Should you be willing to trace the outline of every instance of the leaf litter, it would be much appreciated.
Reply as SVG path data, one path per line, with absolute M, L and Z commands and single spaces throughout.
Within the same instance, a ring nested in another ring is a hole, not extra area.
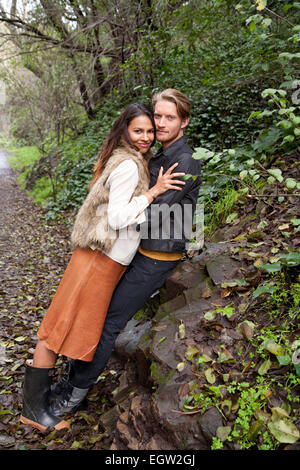
M 58 431 L 51 429 L 42 432 L 20 423 L 22 396 L 22 389 L 26 360 L 30 358 L 36 344 L 38 327 L 55 293 L 71 255 L 71 250 L 69 241 L 70 231 L 66 224 L 46 224 L 45 219 L 45 211 L 33 203 L 31 198 L 16 185 L 16 175 L 1 176 L 0 197 L 2 204 L 0 215 L 0 277 L 1 281 L 0 292 L 0 450 L 62 449 L 108 449 L 112 438 L 104 432 L 99 423 L 99 415 L 110 407 L 110 393 L 116 386 L 118 375 L 109 375 L 102 387 L 92 391 L 93 401 L 89 401 L 89 414 L 78 414 L 70 418 L 71 429 L 68 433 L 64 430 Z M 66 358 L 59 358 L 53 379 L 57 380 L 58 376 L 63 372 Z

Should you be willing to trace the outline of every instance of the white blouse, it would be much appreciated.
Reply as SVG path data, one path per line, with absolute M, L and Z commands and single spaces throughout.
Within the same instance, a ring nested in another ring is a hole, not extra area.
M 139 180 L 137 164 L 131 160 L 125 160 L 111 173 L 104 186 L 109 190 L 108 215 L 108 223 L 113 230 L 119 230 L 119 237 L 115 242 L 111 250 L 107 255 L 111 258 L 123 265 L 129 265 L 136 253 L 140 242 L 140 232 L 136 231 L 136 224 L 140 224 L 146 220 L 145 211 L 149 204 L 147 197 L 142 195 L 131 199 Z

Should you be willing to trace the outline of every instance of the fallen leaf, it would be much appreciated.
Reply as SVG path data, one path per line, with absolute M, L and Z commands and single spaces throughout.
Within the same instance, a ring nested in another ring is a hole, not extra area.
M 235 360 L 233 356 L 231 354 L 227 349 L 223 348 L 223 350 L 218 352 L 218 362 L 222 363 L 225 362 L 235 362 Z
M 231 412 L 232 406 L 232 400 L 228 399 L 221 401 L 221 406 L 222 410 L 227 411 L 223 409 L 227 408 L 228 410 L 228 414 L 232 413 Z
M 265 375 L 271 367 L 272 363 L 269 359 L 266 359 L 261 365 L 258 370 L 258 374 L 261 375 Z
M 286 230 L 289 229 L 289 225 L 290 224 L 286 223 L 284 224 L 283 224 L 278 227 L 280 231 L 281 230 L 282 232 L 282 230 Z
M 282 420 L 272 421 L 267 424 L 267 425 L 272 435 L 281 443 L 295 443 L 300 437 L 299 431 L 296 426 L 292 422 L 281 419 Z
M 266 423 L 270 420 L 271 416 L 270 414 L 265 412 L 262 410 L 256 410 L 254 414 L 257 419 L 265 423 Z
M 211 362 L 212 360 L 208 355 L 204 354 L 203 355 L 199 355 L 197 358 L 197 364 L 199 364 L 207 362 Z
M 185 363 L 183 362 L 179 363 L 178 363 L 176 367 L 176 369 L 180 372 L 184 370 L 185 368 Z
M 76 450 L 82 448 L 84 445 L 84 441 L 74 441 L 71 446 L 70 449 Z
M 222 442 L 226 441 L 227 438 L 231 432 L 231 427 L 229 426 L 219 426 L 216 431 L 216 435 Z
M 247 434 L 247 439 L 252 442 L 255 441 L 260 431 L 263 426 L 263 424 L 260 420 L 256 420 L 251 426 Z
M 195 355 L 199 353 L 199 349 L 195 347 L 191 346 L 190 347 L 189 346 L 185 352 L 185 357 L 189 360 L 191 360 Z
M 178 392 L 178 397 L 181 398 L 186 395 L 188 395 L 190 388 L 189 384 L 187 383 L 185 384 L 184 384 L 180 387 L 179 388 L 177 394 Z
M 207 287 L 205 289 L 204 288 L 202 292 L 202 296 L 203 298 L 207 298 L 211 297 L 212 293 L 211 289 Z
M 253 335 L 254 333 L 255 325 L 253 322 L 246 320 L 241 323 L 237 325 L 237 331 L 242 334 L 245 338 L 249 340 Z
M 274 341 L 275 340 L 266 340 L 262 343 L 262 347 L 273 354 L 277 356 L 283 356 L 285 352 L 285 349 Z
M 209 311 L 204 314 L 204 318 L 208 321 L 212 321 L 216 318 L 216 314 L 215 311 Z
M 221 283 L 221 287 L 224 288 L 240 286 L 241 287 L 248 286 L 248 284 L 246 280 L 242 278 L 238 278 L 230 281 L 228 281 Z
M 163 325 L 160 325 L 153 327 L 153 330 L 156 331 L 162 331 L 168 326 L 165 324 L 161 324 Z
M 284 409 L 280 407 L 275 407 L 271 408 L 272 415 L 272 418 L 275 422 L 275 420 L 283 418 L 287 418 L 289 417 L 289 413 Z
M 166 336 L 163 337 L 158 340 L 158 344 L 159 344 L 166 340 Z
M 27 338 L 23 336 L 19 336 L 19 337 L 14 338 L 14 341 L 21 342 L 25 341 Z
M 185 325 L 182 321 L 180 325 L 179 324 L 178 332 L 178 336 L 181 340 L 182 339 L 185 337 L 186 328 L 185 330 Z
M 221 298 L 223 298 L 227 297 L 231 295 L 231 293 L 230 289 L 222 289 L 221 292 Z
M 216 375 L 215 377 L 214 370 L 211 368 L 209 368 L 204 371 L 204 373 L 205 377 L 208 383 L 213 384 L 214 384 L 216 380 Z
M 225 222 L 227 223 L 231 223 L 232 222 L 238 218 L 238 213 L 236 212 L 231 213 L 228 217 L 227 217 Z

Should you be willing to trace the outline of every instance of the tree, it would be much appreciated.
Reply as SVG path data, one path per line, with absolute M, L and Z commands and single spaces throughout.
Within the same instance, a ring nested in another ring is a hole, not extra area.
M 9 13 L 0 2 L 0 21 L 7 26 L 8 32 L 0 36 L 6 41 L 12 41 L 18 48 L 21 55 L 35 54 L 39 52 L 51 49 L 58 55 L 65 57 L 72 63 L 80 94 L 82 104 L 89 119 L 94 119 L 96 111 L 96 107 L 113 88 L 120 85 L 123 77 L 122 66 L 133 52 L 137 50 L 141 38 L 146 37 L 149 31 L 156 31 L 159 20 L 159 15 L 168 9 L 170 13 L 183 2 L 142 0 L 133 2 L 110 0 L 106 1 L 94 0 L 37 0 L 28 6 L 22 16 L 17 7 L 17 0 L 13 0 Z M 40 68 L 31 63 L 23 64 L 40 78 L 41 74 Z M 161 11 L 156 11 L 159 4 Z

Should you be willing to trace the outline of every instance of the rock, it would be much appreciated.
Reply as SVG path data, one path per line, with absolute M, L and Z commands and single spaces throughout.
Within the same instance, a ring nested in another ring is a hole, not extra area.
M 157 322 L 162 319 L 166 316 L 175 311 L 185 306 L 186 305 L 186 301 L 185 296 L 181 294 L 171 300 L 168 301 L 162 304 L 158 309 L 153 319 L 156 323 Z
M 206 267 L 210 277 L 215 285 L 219 285 L 224 282 L 238 278 L 244 275 L 238 274 L 241 266 L 241 263 L 232 259 L 230 256 L 221 254 L 206 262 Z
M 207 261 L 214 259 L 217 256 L 221 254 L 228 253 L 230 248 L 232 244 L 228 242 L 229 243 L 206 243 L 206 249 L 199 255 L 194 257 L 193 260 L 194 263 L 198 263 L 200 266 L 205 267 Z
M 121 414 L 117 423 L 114 440 L 109 450 L 177 450 L 164 434 L 164 430 L 160 428 L 159 424 L 153 420 L 153 413 L 151 396 L 148 392 L 141 390 L 139 395 L 133 398 L 129 409 Z
M 159 387 L 154 396 L 154 417 L 156 421 L 160 423 L 161 428 L 167 431 L 170 439 L 177 449 L 187 449 L 204 450 L 209 448 L 199 425 L 200 414 L 188 415 L 179 413 L 179 399 L 178 395 L 182 387 L 193 378 L 190 372 L 184 372 L 175 375 L 164 385 Z
M 105 430 L 108 434 L 112 434 L 115 430 L 118 421 L 120 416 L 121 412 L 118 406 L 115 406 L 105 413 L 103 413 L 100 417 L 99 421 L 104 428 Z
M 0 446 L 4 449 L 8 447 L 10 447 L 14 445 L 15 443 L 15 438 L 6 434 L 0 434 Z
M 228 226 L 222 227 L 221 229 L 217 230 L 215 234 L 213 236 L 213 240 L 216 242 L 223 242 L 226 240 L 230 240 L 234 238 L 238 235 L 243 233 L 246 229 L 249 224 L 252 220 L 255 220 L 256 216 L 255 214 L 251 214 L 245 217 L 244 217 L 239 221 L 237 225 L 232 226 L 231 224 Z
M 143 335 L 149 330 L 152 324 L 151 320 L 141 323 L 133 318 L 127 324 L 123 331 L 119 335 L 115 343 L 115 353 L 121 356 L 130 357 L 134 355 L 136 351 L 136 347 L 138 342 Z
M 223 422 L 221 413 L 214 407 L 213 407 L 209 409 L 200 417 L 199 422 L 201 429 L 201 431 L 210 447 L 211 441 L 212 441 L 212 437 L 216 436 L 216 432 L 218 428 L 218 427 L 223 426 Z
M 232 328 L 232 319 L 219 315 L 216 321 L 208 322 L 204 316 L 205 312 L 228 305 L 228 300 L 221 297 L 221 283 L 243 277 L 240 270 L 242 264 L 230 256 L 231 243 L 211 243 L 203 253 L 178 265 L 166 281 L 165 288 L 160 290 L 160 304 L 152 319 L 142 323 L 134 319 L 129 322 L 117 340 L 115 350 L 118 355 L 130 358 L 136 369 L 136 379 L 125 371 L 120 378 L 120 384 L 114 396 L 117 403 L 110 415 L 106 414 L 101 421 L 106 429 L 115 429 L 115 437 L 110 450 L 177 450 L 190 449 L 209 450 L 217 429 L 224 425 L 221 413 L 214 407 L 193 414 L 183 413 L 181 408 L 189 393 L 193 393 L 193 383 L 199 380 L 192 371 L 193 361 L 187 352 L 188 348 L 195 351 L 195 355 L 203 355 L 217 361 L 221 343 L 224 347 L 223 352 L 233 359 L 230 348 L 243 339 L 242 333 Z M 241 372 L 232 370 L 229 377 L 237 377 Z M 207 384 L 204 376 L 202 385 Z M 135 380 L 139 383 L 137 388 Z
M 200 283 L 208 279 L 208 276 L 204 266 L 201 266 L 199 263 L 191 261 L 185 261 L 178 265 L 167 279 L 165 284 L 165 288 L 161 292 L 161 302 L 164 303 L 183 293 L 186 290 L 195 287 L 199 286 Z

